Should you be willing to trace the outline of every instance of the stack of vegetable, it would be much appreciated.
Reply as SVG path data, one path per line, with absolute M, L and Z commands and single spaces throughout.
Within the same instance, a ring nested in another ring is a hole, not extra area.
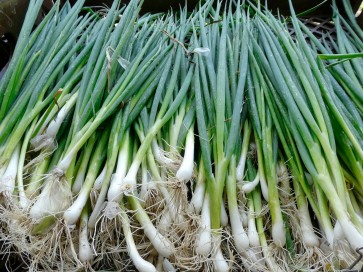
M 32 0 L 11 62 L 0 84 L 0 238 L 4 243 L 3 251 L 17 250 L 32 270 L 83 270 L 102 269 L 150 271 L 205 270 L 220 271 L 288 271 L 305 270 L 328 271 L 346 268 L 356 259 L 356 249 L 363 246 L 363 72 L 362 67 L 363 33 L 356 23 L 348 1 L 344 1 L 349 18 L 343 18 L 333 6 L 337 39 L 327 35 L 319 40 L 302 24 L 294 13 L 288 18 L 276 17 L 263 7 L 237 0 L 226 4 L 207 1 L 192 13 L 181 10 L 175 13 L 138 16 L 143 1 L 132 0 L 126 7 L 115 1 L 111 7 L 96 12 L 83 7 L 84 0 L 60 7 L 58 2 L 39 25 L 32 31 L 42 0 Z

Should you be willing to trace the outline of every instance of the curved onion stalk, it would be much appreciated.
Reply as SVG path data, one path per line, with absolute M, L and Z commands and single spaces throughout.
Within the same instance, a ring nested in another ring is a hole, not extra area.
M 250 245 L 250 249 L 247 249 L 247 254 L 252 261 L 259 264 L 266 269 L 265 265 L 265 261 L 262 255 L 261 249 L 261 244 L 259 235 L 256 224 L 256 218 L 260 215 L 256 213 L 253 195 L 253 193 L 247 194 L 248 217 L 248 237 Z M 248 178 L 252 178 L 253 176 L 258 174 L 252 164 L 251 160 L 248 160 L 247 162 Z
M 170 257 L 173 253 L 175 249 L 172 243 L 157 230 L 153 224 L 137 198 L 133 196 L 128 196 L 127 198 L 131 206 L 135 213 L 135 217 L 142 227 L 143 231 L 150 241 L 155 249 L 161 256 L 166 257 Z
M 257 185 L 258 185 L 260 180 L 259 177 L 259 173 L 257 173 L 255 177 L 252 181 L 248 182 L 244 182 L 240 187 L 241 187 L 240 190 L 247 194 L 253 191 Z
M 134 158 L 131 165 L 129 169 L 123 174 L 123 178 L 122 179 L 118 181 L 119 186 L 119 193 L 126 194 L 136 194 L 137 179 L 136 181 L 138 171 L 140 166 L 144 160 L 145 155 L 147 155 L 149 151 L 150 150 L 147 150 L 145 144 L 144 147 L 144 153 L 141 153 L 141 146 L 137 151 L 135 156 L 140 155 L 138 157 L 140 161 L 136 161 L 136 157 L 135 160 Z M 143 132 L 141 130 L 138 125 L 135 125 L 135 129 L 139 137 L 140 142 L 143 143 L 145 142 L 145 136 Z M 156 141 L 153 140 L 156 145 L 158 152 L 160 151 L 158 146 L 157 145 Z M 135 145 L 134 154 L 137 147 Z
M 122 214 L 121 215 L 122 226 L 125 239 L 127 246 L 127 250 L 129 255 L 133 262 L 133 263 L 138 271 L 143 272 L 156 272 L 156 270 L 155 266 L 151 263 L 142 258 L 139 253 L 133 237 L 133 234 L 130 227 L 130 221 L 125 211 L 124 205 L 121 200 L 120 206 Z
M 89 236 L 87 224 L 88 220 L 88 209 L 89 208 L 85 207 L 82 212 L 81 217 L 80 215 L 79 234 L 79 250 L 78 252 L 79 260 L 84 263 L 86 262 L 90 262 L 95 256 L 94 252 L 90 243 L 89 242 L 88 238 Z
M 156 139 L 154 139 L 151 144 L 153 154 L 155 158 L 155 159 L 159 164 L 164 166 L 167 167 L 170 165 L 171 165 L 175 162 L 173 160 L 169 158 L 164 155 L 164 151 L 158 144 Z

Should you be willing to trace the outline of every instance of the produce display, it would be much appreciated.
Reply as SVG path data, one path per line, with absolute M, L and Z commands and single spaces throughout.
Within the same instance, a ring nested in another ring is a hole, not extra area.
M 96 10 L 84 6 L 84 0 L 60 6 L 58 1 L 40 23 L 34 27 L 43 0 L 30 0 L 29 7 L 14 53 L 6 71 L 0 80 L 0 230 L 1 252 L 19 255 L 24 261 L 24 266 L 31 271 L 333 271 L 344 269 L 358 269 L 362 262 L 351 268 L 363 246 L 363 79 L 363 32 L 356 22 L 349 1 L 344 1 L 346 16 L 342 16 L 333 4 L 334 37 L 329 33 L 318 39 L 291 9 L 292 15 L 287 17 L 273 15 L 263 5 L 238 0 L 227 2 L 203 1 L 192 13 L 182 9 L 167 13 L 140 15 L 142 1 L 132 0 L 127 6 L 115 0 L 112 6 Z

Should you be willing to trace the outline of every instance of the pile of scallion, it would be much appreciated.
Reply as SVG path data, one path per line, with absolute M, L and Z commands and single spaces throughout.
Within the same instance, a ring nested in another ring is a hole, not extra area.
M 30 0 L 28 12 L 12 58 L 0 82 L 0 229 L 1 252 L 18 252 L 30 270 L 78 271 L 82 270 L 155 271 L 332 271 L 348 268 L 358 255 L 355 251 L 363 246 L 363 86 L 363 32 L 356 22 L 349 1 L 344 1 L 347 16 L 343 17 L 333 5 L 336 37 L 327 34 L 320 39 L 316 38 L 293 11 L 290 17 L 277 17 L 261 6 L 238 0 L 225 3 L 205 1 L 191 13 L 183 9 L 175 13 L 139 15 L 142 1 L 133 0 L 126 6 L 115 0 L 110 8 L 94 11 L 83 6 L 85 0 L 78 0 L 74 6 L 57 2 L 40 24 L 34 27 L 43 0 Z

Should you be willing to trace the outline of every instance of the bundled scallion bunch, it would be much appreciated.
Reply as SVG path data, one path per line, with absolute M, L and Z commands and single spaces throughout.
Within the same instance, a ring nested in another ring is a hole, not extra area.
M 224 4 L 207 1 L 190 14 L 185 10 L 170 14 L 138 15 L 143 1 L 132 0 L 126 7 L 115 1 L 109 9 L 94 11 L 83 7 L 85 0 L 60 6 L 58 1 L 38 26 L 32 31 L 42 0 L 31 0 L 14 55 L 0 83 L 0 235 L 4 251 L 16 248 L 32 270 L 91 270 L 102 269 L 150 271 L 230 271 L 292 271 L 303 270 L 332 271 L 349 267 L 357 255 L 355 250 L 363 246 L 363 112 L 362 66 L 363 32 L 356 23 L 348 2 L 345 7 L 349 18 L 342 17 L 334 6 L 334 22 L 337 38 L 327 35 L 318 40 L 294 13 L 288 18 L 276 17 L 262 7 L 235 1 Z

